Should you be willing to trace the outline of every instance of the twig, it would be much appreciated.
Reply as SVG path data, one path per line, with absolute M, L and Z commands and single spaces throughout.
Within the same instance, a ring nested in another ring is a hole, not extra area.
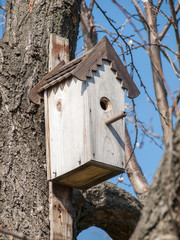
M 6 7 L 5 7 L 1 5 L 0 4 L 0 8 L 4 10 L 5 11 L 6 11 Z
M 125 15 L 128 19 L 129 23 L 132 25 L 135 30 L 135 32 L 137 32 L 141 40 L 145 43 L 146 43 L 145 39 L 144 38 L 141 34 L 137 27 L 135 25 L 131 20 L 128 15 L 130 15 L 124 7 L 122 7 L 119 3 L 118 4 L 116 0 L 112 0 L 121 10 Z M 146 22 L 147 25 L 147 23 L 145 19 L 146 18 L 142 19 Z
M 171 112 L 173 113 L 180 100 L 180 90 L 179 88 L 178 93 L 176 97 L 175 102 L 173 102 L 173 104 L 170 109 Z M 180 117 L 180 113 L 179 116 L 176 117 Z
M 142 44 L 136 41 L 135 41 L 131 38 L 135 44 L 136 43 L 140 45 L 139 46 L 133 47 L 132 46 L 131 50 L 134 50 L 141 47 L 145 49 L 146 50 L 148 50 L 144 47 L 146 46 L 150 46 L 154 45 L 159 46 L 166 48 L 171 52 L 177 56 L 177 53 L 168 47 L 168 46 L 161 43 L 157 43 L 153 44 L 150 43 Z M 123 52 L 126 53 L 128 53 L 128 51 Z
M 136 0 L 131 0 L 131 1 L 134 5 L 137 11 L 141 18 L 142 17 L 144 20 L 145 18 L 145 17 L 139 5 Z
M 159 35 L 159 40 L 162 40 L 165 35 L 169 29 L 172 23 L 172 17 L 169 22 L 168 20 L 168 22 L 163 29 Z M 179 2 L 175 9 L 175 14 L 177 14 L 180 9 L 180 4 Z
M 117 44 L 120 48 L 122 52 L 121 56 L 122 55 L 123 55 L 123 59 L 125 66 L 126 64 L 126 59 L 125 61 L 124 51 L 121 45 L 117 40 L 115 37 L 113 37 L 112 33 L 111 33 L 106 29 L 102 26 L 97 24 L 94 24 L 94 26 L 100 28 L 110 36 L 113 40 L 113 41 L 117 43 Z
M 0 14 L 0 18 L 1 16 L 3 19 L 7 19 L 6 18 L 4 15 Z
M 39 239 L 31 238 L 27 237 L 24 233 L 20 233 L 11 231 L 9 229 L 0 227 L 0 232 L 4 234 L 12 236 L 19 239 L 26 240 L 41 240 Z
M 179 68 L 180 66 L 180 39 L 178 26 L 178 22 L 176 18 L 176 13 L 174 7 L 174 2 L 171 0 L 169 0 L 169 4 L 171 12 L 172 18 L 172 22 L 174 29 L 176 39 L 177 49 L 178 54 Z
M 157 4 L 156 5 L 156 9 L 159 10 L 163 2 L 163 0 L 159 0 Z
M 157 134 L 151 131 L 142 124 L 143 123 L 138 120 L 136 124 L 137 124 L 137 126 L 141 128 L 149 134 L 163 142 L 163 138 L 161 137 Z M 126 120 L 131 121 L 129 122 L 135 123 L 135 121 L 131 118 L 126 116 Z
M 166 58 L 168 60 L 172 67 L 174 72 L 179 80 L 180 80 L 180 75 L 179 74 L 180 72 L 175 65 L 169 56 L 166 50 L 165 49 L 161 49 L 161 51 Z
M 5 24 L 5 22 L 1 22 L 0 25 L 0 26 L 4 24 Z

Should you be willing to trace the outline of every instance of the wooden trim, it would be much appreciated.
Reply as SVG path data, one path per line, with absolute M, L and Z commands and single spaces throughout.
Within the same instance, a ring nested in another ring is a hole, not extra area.
M 69 186 L 83 190 L 85 190 L 93 186 L 119 174 L 122 174 L 124 171 L 124 169 L 100 162 L 98 162 L 95 160 L 90 160 L 90 161 L 75 169 L 56 178 L 50 181 L 52 181 L 58 183 L 59 183 L 65 186 Z M 90 181 L 91 182 L 85 183 L 82 182 L 77 184 L 76 183 L 72 183 L 72 181 L 69 185 L 68 182 L 70 177 L 71 179 L 76 176 L 77 173 L 80 173 L 84 174 L 83 171 L 84 170 L 90 168 L 91 166 L 95 166 L 101 169 L 109 170 L 109 173 L 105 172 L 104 175 Z
M 111 62 L 111 69 L 116 72 L 116 78 L 122 81 L 122 88 L 127 89 L 127 96 L 130 98 L 136 98 L 140 93 L 132 79 L 128 73 L 128 71 L 119 58 L 119 57 L 109 41 L 105 36 L 98 44 L 89 51 L 78 58 L 73 60 L 67 64 L 63 66 L 61 63 L 48 74 L 31 90 L 29 94 L 29 98 L 36 104 L 40 104 L 41 98 L 39 94 L 45 90 L 59 82 L 66 80 L 66 77 L 73 76 L 82 81 L 85 81 L 87 78 L 92 76 L 92 72 L 98 70 L 98 66 L 102 65 L 102 60 L 106 60 Z M 56 58 L 58 53 L 54 53 Z M 61 43 L 59 47 L 61 49 Z M 52 67 L 50 65 L 50 70 Z M 60 60 L 63 61 L 63 59 Z M 56 61 L 57 63 L 57 58 Z

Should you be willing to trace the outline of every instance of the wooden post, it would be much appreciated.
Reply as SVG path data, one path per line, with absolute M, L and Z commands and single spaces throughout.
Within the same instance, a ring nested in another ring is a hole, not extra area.
M 50 209 L 49 207 L 50 214 L 49 212 L 50 218 L 50 240 L 72 240 L 73 238 L 73 229 L 72 206 L 72 188 L 62 186 L 59 184 L 51 182 L 49 182 L 49 195 Z M 63 38 L 55 34 L 51 34 L 50 36 L 49 51 L 49 71 L 51 71 L 58 63 L 64 61 L 66 64 L 69 60 L 69 43 L 68 39 Z

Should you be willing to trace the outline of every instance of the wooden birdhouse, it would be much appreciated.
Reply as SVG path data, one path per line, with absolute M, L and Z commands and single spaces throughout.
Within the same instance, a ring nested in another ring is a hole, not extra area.
M 31 91 L 29 96 L 33 102 L 39 103 L 39 96 L 44 96 L 46 129 L 46 143 L 48 174 L 48 180 L 58 182 L 63 185 L 81 189 L 85 189 L 123 172 L 125 167 L 125 145 L 124 141 L 125 135 L 125 127 L 123 117 L 126 115 L 124 111 L 124 92 L 126 89 L 128 98 L 134 98 L 138 96 L 139 92 L 115 51 L 105 36 L 95 47 L 81 56 L 65 65 L 59 64 L 37 85 Z

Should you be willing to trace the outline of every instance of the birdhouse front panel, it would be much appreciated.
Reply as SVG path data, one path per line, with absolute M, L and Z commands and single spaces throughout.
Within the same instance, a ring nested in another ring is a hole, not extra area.
M 103 61 L 102 65 L 98 66 L 98 70 L 94 72 L 91 78 L 84 82 L 85 88 L 87 92 L 88 98 L 88 104 L 87 111 L 89 115 L 90 139 L 90 158 L 92 161 L 96 161 L 105 165 L 106 164 L 110 166 L 119 168 L 119 170 L 124 168 L 125 165 L 124 160 L 125 147 L 124 142 L 124 120 L 122 119 L 113 123 L 108 126 L 105 124 L 105 120 L 119 112 L 124 111 L 124 91 L 121 85 L 121 81 L 116 79 L 116 73 L 111 70 L 111 63 L 107 61 Z

